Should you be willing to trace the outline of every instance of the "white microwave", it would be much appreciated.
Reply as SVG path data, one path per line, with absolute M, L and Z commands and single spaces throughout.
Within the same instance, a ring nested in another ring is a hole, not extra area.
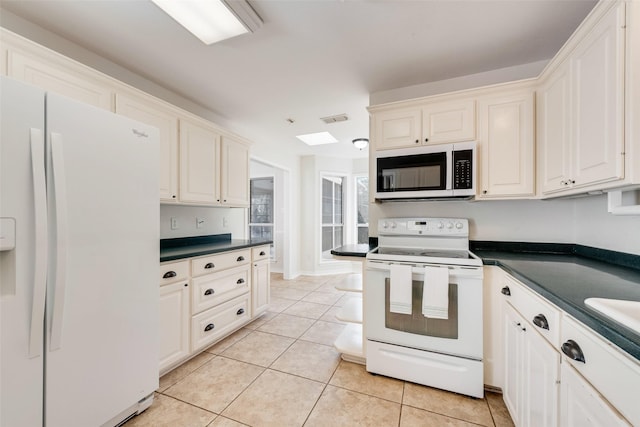
M 475 195 L 476 167 L 476 142 L 462 142 L 460 143 L 433 145 L 402 149 L 378 151 L 375 158 L 376 170 L 376 184 L 375 199 L 380 201 L 391 200 L 448 199 L 472 199 Z

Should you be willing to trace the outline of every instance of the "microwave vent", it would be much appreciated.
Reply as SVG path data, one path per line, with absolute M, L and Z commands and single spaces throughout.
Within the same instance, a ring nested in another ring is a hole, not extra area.
M 333 123 L 347 121 L 349 117 L 345 114 L 337 114 L 339 115 L 330 116 L 321 118 L 321 120 L 327 124 L 331 124 Z

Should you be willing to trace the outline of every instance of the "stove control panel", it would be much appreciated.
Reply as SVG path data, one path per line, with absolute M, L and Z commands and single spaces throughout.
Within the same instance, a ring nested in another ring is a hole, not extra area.
M 378 225 L 378 232 L 382 235 L 405 235 L 446 236 L 468 236 L 469 230 L 468 220 L 459 218 L 387 218 L 385 219 L 380 219 Z

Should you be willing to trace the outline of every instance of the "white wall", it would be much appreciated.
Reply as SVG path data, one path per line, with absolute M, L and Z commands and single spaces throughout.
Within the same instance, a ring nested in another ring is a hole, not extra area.
M 316 275 L 355 272 L 360 272 L 362 267 L 360 262 L 332 260 L 321 260 L 321 174 L 326 173 L 335 173 L 347 176 L 345 187 L 345 200 L 350 200 L 354 198 L 354 186 L 353 175 L 367 172 L 367 159 L 347 159 L 316 156 L 302 156 L 301 160 L 300 227 L 300 269 L 302 274 Z M 345 234 L 351 233 L 350 224 L 355 224 L 355 215 L 353 203 L 345 203 Z
M 602 195 L 575 200 L 574 212 L 576 235 L 576 242 L 583 245 L 640 255 L 640 215 L 632 216 L 615 216 L 607 212 L 607 195 Z
M 218 234 L 231 233 L 233 239 L 243 239 L 247 238 L 247 209 L 243 208 L 201 207 L 184 206 L 161 204 L 160 209 L 160 236 L 162 239 L 171 238 Z M 196 228 L 196 217 L 206 220 L 201 228 Z M 171 230 L 171 217 L 176 218 L 178 225 L 177 229 Z

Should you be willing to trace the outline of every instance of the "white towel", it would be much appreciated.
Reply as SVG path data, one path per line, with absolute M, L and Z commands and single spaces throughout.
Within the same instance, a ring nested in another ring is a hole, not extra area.
M 412 314 L 412 266 L 408 265 L 390 264 L 390 300 L 389 309 L 391 313 L 408 314 Z
M 422 305 L 422 314 L 426 317 L 438 319 L 448 319 L 448 309 L 449 301 L 448 297 L 449 285 L 449 269 L 446 267 L 425 267 L 424 272 L 423 294 Z

